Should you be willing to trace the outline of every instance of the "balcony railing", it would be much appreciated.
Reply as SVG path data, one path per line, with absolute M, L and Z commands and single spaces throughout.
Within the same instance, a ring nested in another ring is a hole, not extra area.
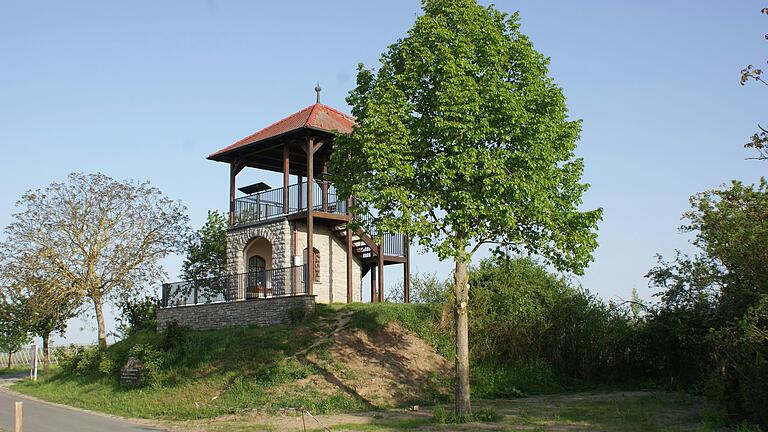
M 288 215 L 302 212 L 307 210 L 307 182 L 290 185 L 288 189 L 288 201 L 287 206 L 284 205 L 285 199 L 284 188 L 271 189 L 236 199 L 233 220 L 233 226 L 239 226 L 272 220 Z M 349 214 L 349 208 L 347 202 L 339 197 L 335 188 L 330 182 L 313 181 L 313 210 L 336 214 Z M 380 240 L 379 234 L 374 228 L 367 234 L 377 242 L 381 241 L 384 255 L 395 256 L 404 256 L 406 247 L 402 234 L 383 233 Z M 363 252 L 365 258 L 373 255 L 373 251 Z
M 285 196 L 283 187 L 269 190 L 235 199 L 234 226 L 260 222 L 269 220 L 305 211 L 307 210 L 307 197 L 306 192 L 307 182 L 290 185 L 288 189 L 288 206 L 284 205 Z M 316 181 L 313 184 L 313 210 L 339 214 L 347 214 L 348 210 L 346 201 L 340 199 L 331 182 Z
M 193 280 L 164 284 L 162 294 L 161 307 L 170 307 L 254 299 L 303 295 L 307 294 L 306 274 L 307 265 L 269 269 L 204 279 Z

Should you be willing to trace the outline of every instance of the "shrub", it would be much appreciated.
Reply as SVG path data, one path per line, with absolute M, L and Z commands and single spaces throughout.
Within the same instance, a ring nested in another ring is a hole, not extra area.
M 158 299 L 152 296 L 148 296 L 139 299 L 123 300 L 117 304 L 120 313 L 116 318 L 118 332 L 124 336 L 128 336 L 140 330 L 155 330 L 157 323 L 156 318 Z
M 128 356 L 137 358 L 142 362 L 141 379 L 141 386 L 154 387 L 160 386 L 162 382 L 162 370 L 166 363 L 166 358 L 163 352 L 148 344 L 136 344 L 128 351 Z
M 162 334 L 160 344 L 160 348 L 165 351 L 167 359 L 171 364 L 184 357 L 185 346 L 187 342 L 189 334 L 189 329 L 180 325 L 175 321 L 171 321 L 166 327 Z
M 483 391 L 501 396 L 509 393 L 522 382 L 525 386 L 522 390 L 532 392 L 558 390 L 556 375 L 571 381 L 608 381 L 623 380 L 635 373 L 636 325 L 627 310 L 605 302 L 580 287 L 574 287 L 568 280 L 551 274 L 541 265 L 530 259 L 499 256 L 483 261 L 470 272 L 471 295 L 470 308 L 470 335 L 471 351 L 476 364 L 489 365 L 484 372 L 497 371 L 497 376 L 484 376 L 501 387 L 494 389 L 492 382 L 486 382 Z M 504 368 L 522 371 L 517 374 Z

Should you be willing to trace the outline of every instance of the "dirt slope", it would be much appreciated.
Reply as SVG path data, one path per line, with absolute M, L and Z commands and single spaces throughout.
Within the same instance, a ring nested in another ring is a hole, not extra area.
M 305 357 L 306 361 L 315 365 L 320 371 L 325 383 L 315 382 L 323 387 L 327 385 L 341 388 L 352 396 L 363 400 L 373 407 L 379 408 L 401 406 L 446 395 L 449 390 L 445 377 L 450 377 L 452 365 L 425 342 L 405 329 L 399 323 L 391 322 L 371 333 L 362 330 L 342 329 L 335 333 L 323 344 Z

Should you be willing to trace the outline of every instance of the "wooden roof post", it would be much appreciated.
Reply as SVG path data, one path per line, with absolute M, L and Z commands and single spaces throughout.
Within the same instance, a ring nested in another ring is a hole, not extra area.
M 349 226 L 349 222 L 347 222 L 346 227 L 346 268 L 347 290 L 347 303 L 353 303 L 352 275 L 352 264 L 353 244 L 352 231 Z
M 324 212 L 328 212 L 328 183 L 326 178 L 328 167 L 328 158 L 324 153 L 322 163 L 322 172 L 323 174 L 321 186 L 322 194 L 322 209 Z
M 313 173 L 314 145 L 314 138 L 308 138 L 306 147 L 307 159 L 307 239 L 308 279 L 307 283 L 309 296 L 313 294 L 315 271 L 315 261 L 313 243 L 313 237 L 314 231 L 313 222 L 313 187 L 314 177 Z
M 403 290 L 404 288 L 403 299 L 404 303 L 410 303 L 410 250 L 410 240 L 407 235 L 403 235 L 404 251 L 405 262 L 403 264 L 404 268 L 403 283 Z
M 230 202 L 229 209 L 229 221 L 230 225 L 234 224 L 235 213 L 236 209 L 235 207 L 236 175 L 244 168 L 244 164 L 237 160 L 233 160 L 230 164 L 230 185 L 229 198 Z
M 290 195 L 289 194 L 290 173 L 290 169 L 289 148 L 287 143 L 283 145 L 283 189 L 283 213 L 288 214 L 290 209 L 289 204 Z
M 382 247 L 383 243 L 383 237 L 381 237 L 378 246 L 378 267 L 379 271 L 378 282 L 378 301 L 384 303 L 384 248 Z
M 370 269 L 370 291 L 371 303 L 375 303 L 376 301 L 376 271 L 377 267 L 373 265 L 372 265 Z

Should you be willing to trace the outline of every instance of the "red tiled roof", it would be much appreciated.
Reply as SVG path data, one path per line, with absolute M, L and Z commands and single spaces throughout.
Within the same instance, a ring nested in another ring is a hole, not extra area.
M 354 117 L 350 116 L 323 104 L 317 103 L 305 108 L 285 118 L 210 155 L 208 158 L 213 158 L 229 151 L 292 131 L 307 127 L 330 132 L 335 132 L 348 134 L 352 132 L 355 121 Z

